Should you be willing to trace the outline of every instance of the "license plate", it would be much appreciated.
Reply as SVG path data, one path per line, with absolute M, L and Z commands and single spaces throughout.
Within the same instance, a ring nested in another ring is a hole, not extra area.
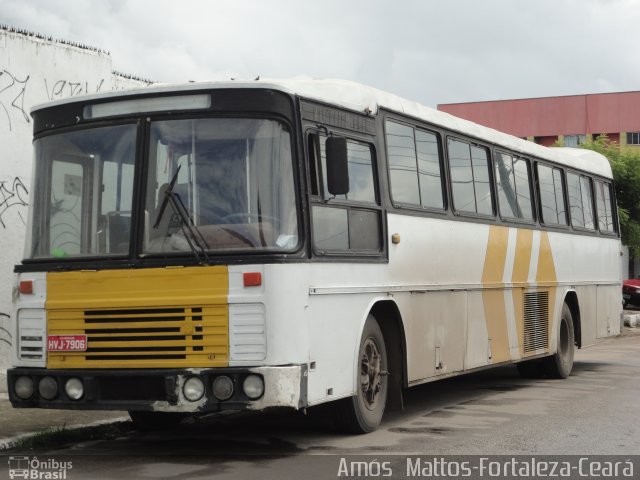
M 47 351 L 87 351 L 87 335 L 49 335 L 47 343 Z
M 628 300 L 629 300 L 631 296 L 627 294 L 623 294 L 623 299 Z

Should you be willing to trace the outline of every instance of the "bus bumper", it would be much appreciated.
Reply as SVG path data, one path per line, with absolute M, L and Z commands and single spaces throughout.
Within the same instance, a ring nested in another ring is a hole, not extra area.
M 221 411 L 260 410 L 271 407 L 287 407 L 299 409 L 307 406 L 307 365 L 288 365 L 241 368 L 183 369 L 126 369 L 105 371 L 95 370 L 54 370 L 39 368 L 14 368 L 7 371 L 9 398 L 13 406 L 19 408 L 34 408 L 96 410 L 121 410 L 208 413 Z M 228 399 L 216 398 L 213 385 L 218 377 L 227 377 L 230 381 L 224 380 L 225 384 L 234 386 Z M 185 383 L 190 380 L 190 385 L 200 382 L 191 378 L 199 379 L 203 386 L 203 396 L 190 401 L 185 394 Z M 260 377 L 264 386 L 262 394 L 256 398 L 255 385 L 260 383 L 255 377 Z M 250 383 L 255 387 L 247 392 L 244 386 L 247 377 L 252 377 Z M 78 380 L 82 386 L 82 395 L 78 398 Z

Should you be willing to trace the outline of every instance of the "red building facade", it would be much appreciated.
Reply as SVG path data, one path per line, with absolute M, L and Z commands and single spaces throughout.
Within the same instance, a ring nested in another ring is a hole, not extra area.
M 446 104 L 439 105 L 437 109 L 454 115 L 549 147 L 558 141 L 567 146 L 572 146 L 605 133 L 610 140 L 629 146 L 640 147 L 640 91 L 626 92 L 508 100 Z

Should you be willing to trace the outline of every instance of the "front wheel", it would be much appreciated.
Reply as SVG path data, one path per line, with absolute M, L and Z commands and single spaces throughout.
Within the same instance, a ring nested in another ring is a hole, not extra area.
M 543 360 L 543 367 L 547 376 L 551 378 L 561 379 L 566 378 L 570 375 L 573 365 L 575 346 L 575 338 L 573 321 L 571 312 L 567 304 L 563 304 L 558 335 L 558 341 L 557 350 L 554 355 Z
M 359 374 L 356 394 L 352 397 L 340 400 L 336 406 L 335 415 L 339 428 L 349 433 L 367 433 L 375 430 L 380 424 L 386 404 L 388 387 L 388 361 L 383 334 L 376 319 L 370 314 L 364 327 L 360 343 L 358 361 Z

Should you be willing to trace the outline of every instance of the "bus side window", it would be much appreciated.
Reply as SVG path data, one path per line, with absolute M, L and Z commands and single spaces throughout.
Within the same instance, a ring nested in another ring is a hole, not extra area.
M 373 162 L 374 161 L 373 148 L 370 144 L 349 139 L 347 143 L 349 182 L 349 192 L 345 195 L 332 195 L 328 192 L 327 185 L 325 135 L 312 133 L 308 139 L 310 180 L 310 195 L 316 199 L 312 208 L 313 240 L 315 250 L 321 252 L 342 251 L 349 250 L 366 252 L 370 254 L 380 252 L 382 248 L 381 231 L 381 216 L 377 192 L 375 186 Z
M 568 225 L 565 207 L 565 201 L 562 177 L 562 170 L 541 164 L 537 164 L 538 180 L 538 185 L 541 208 L 542 223 L 549 225 Z
M 594 214 L 592 206 L 592 202 L 593 196 L 591 186 L 591 181 L 588 177 L 568 172 L 567 178 L 572 226 L 590 230 L 595 230 L 595 223 Z
M 427 208 L 444 209 L 442 186 L 441 159 L 439 153 L 439 142 L 436 134 L 417 129 L 391 121 L 386 121 L 386 139 L 388 151 L 389 171 L 392 198 L 394 202 L 402 204 L 419 206 Z
M 487 215 L 493 215 L 493 206 L 489 170 L 488 152 L 486 148 L 477 146 L 455 139 L 448 139 L 448 146 L 452 188 L 454 209 L 459 212 Z
M 611 184 L 606 182 L 596 181 L 596 189 L 598 226 L 600 231 L 604 233 L 615 233 L 616 231 L 613 219 L 613 206 L 612 202 L 613 196 L 611 193 Z
M 503 153 L 497 152 L 495 158 L 496 180 L 498 191 L 499 209 L 502 217 L 517 219 L 533 220 L 533 215 L 532 202 L 530 190 L 530 182 L 529 163 L 527 159 L 519 158 Z

